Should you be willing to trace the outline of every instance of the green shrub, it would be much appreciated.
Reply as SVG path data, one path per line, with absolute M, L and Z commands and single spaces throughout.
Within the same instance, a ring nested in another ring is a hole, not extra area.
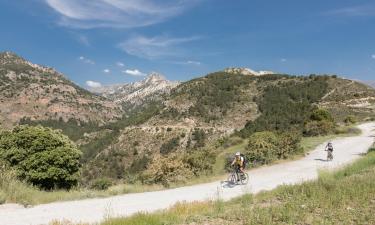
M 254 134 L 249 137 L 249 141 L 248 145 L 245 150 L 245 155 L 249 161 L 253 164 L 265 164 L 269 163 L 278 159 L 284 159 L 291 155 L 296 154 L 302 151 L 302 149 L 300 146 L 300 142 L 301 138 L 298 132 L 276 133 L 268 131 L 254 133 Z
M 154 156 L 154 157 L 150 163 L 147 167 L 147 170 L 143 171 L 141 175 L 141 179 L 143 183 L 148 184 L 161 184 L 167 187 L 171 185 L 169 184 L 176 183 L 183 183 L 194 176 L 194 175 L 190 168 L 188 164 L 184 163 L 182 155 L 173 153 L 166 157 L 159 155 Z
M 301 135 L 297 132 L 285 132 L 287 133 L 282 133 L 278 135 L 278 144 L 276 150 L 277 158 L 280 159 L 285 159 L 289 157 L 290 155 L 294 155 L 302 152 L 304 150 L 303 149 L 300 144 L 301 142 Z
M 248 146 L 247 145 L 245 154 L 247 158 L 250 162 L 259 162 L 263 164 L 266 164 L 277 159 L 275 152 L 276 152 L 277 145 L 278 139 L 275 133 L 269 131 L 265 131 L 263 132 L 257 132 L 250 136 Z
M 334 120 L 330 112 L 324 109 L 317 109 L 313 111 L 310 117 L 311 120 L 316 121 L 328 121 L 333 122 Z
M 324 120 L 322 121 L 310 121 L 305 124 L 303 134 L 306 136 L 315 136 L 326 135 L 334 131 L 335 126 L 334 123 Z
M 214 165 L 216 160 L 216 156 L 214 152 L 209 150 L 198 150 L 191 152 L 185 153 L 185 155 L 183 160 L 189 167 L 194 174 L 195 176 L 206 175 L 212 173 L 213 165 Z
M 98 179 L 93 181 L 90 187 L 93 189 L 100 190 L 106 190 L 112 185 L 112 181 L 107 178 L 100 178 Z
M 334 119 L 330 112 L 324 109 L 316 109 L 314 110 L 313 110 L 309 119 L 305 123 L 303 129 L 303 134 L 306 136 L 315 136 L 326 135 L 334 132 L 336 126 L 334 122 Z
M 40 126 L 35 127 L 27 126 L 19 126 L 10 131 L 5 131 L 0 134 L 0 158 L 6 162 L 11 167 L 15 169 L 19 178 L 24 179 L 28 182 L 44 189 L 60 188 L 64 188 L 68 189 L 77 184 L 79 175 L 78 173 L 80 165 L 79 160 L 81 153 L 71 141 L 59 131 L 54 130 Z

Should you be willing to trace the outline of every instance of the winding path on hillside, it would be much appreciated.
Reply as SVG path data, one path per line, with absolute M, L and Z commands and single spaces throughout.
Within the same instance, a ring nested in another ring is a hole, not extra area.
M 359 126 L 363 133 L 359 136 L 336 139 L 332 142 L 335 148 L 334 155 L 334 161 L 330 162 L 325 162 L 326 154 L 323 150 L 324 144 L 319 146 L 304 158 L 294 161 L 264 167 L 249 171 L 251 181 L 247 186 L 226 187 L 225 183 L 219 181 L 210 183 L 153 192 L 129 194 L 99 199 L 92 199 L 53 203 L 38 205 L 32 208 L 10 209 L 0 209 L 0 225 L 26 225 L 47 224 L 53 220 L 68 220 L 76 223 L 80 222 L 93 223 L 97 223 L 108 217 L 127 216 L 142 211 L 150 212 L 155 210 L 167 208 L 180 201 L 184 201 L 188 202 L 210 200 L 220 198 L 226 200 L 249 192 L 254 193 L 264 190 L 270 190 L 282 184 L 293 184 L 317 178 L 318 169 L 325 168 L 329 169 L 336 168 L 352 161 L 358 158 L 370 148 L 374 140 L 374 136 L 375 123 L 367 123 Z

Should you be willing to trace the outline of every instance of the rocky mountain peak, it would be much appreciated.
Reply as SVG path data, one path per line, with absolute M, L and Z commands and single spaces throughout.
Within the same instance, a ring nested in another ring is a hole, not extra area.
M 104 86 L 100 88 L 92 89 L 90 90 L 94 92 L 98 93 L 105 97 L 115 101 L 115 102 L 136 105 L 140 105 L 144 102 L 151 99 L 158 99 L 162 95 L 167 93 L 180 83 L 167 80 L 163 75 L 155 72 L 153 72 L 143 79 L 143 80 L 131 83 L 119 84 Z
M 148 75 L 145 79 L 145 83 L 153 83 L 161 81 L 166 81 L 166 78 L 162 75 L 158 73 L 154 72 L 152 72 L 152 73 Z

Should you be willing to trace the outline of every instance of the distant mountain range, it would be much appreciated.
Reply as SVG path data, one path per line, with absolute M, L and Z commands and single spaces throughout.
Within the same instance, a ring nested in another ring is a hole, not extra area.
M 97 88 L 91 88 L 90 91 L 100 94 L 105 97 L 117 103 L 121 103 L 126 105 L 130 105 L 137 106 L 147 101 L 160 99 L 162 95 L 167 94 L 171 91 L 170 90 L 178 86 L 181 82 L 175 82 L 167 80 L 163 75 L 156 73 L 152 73 L 144 79 L 140 81 L 132 83 L 120 84 L 114 85 L 104 86 Z

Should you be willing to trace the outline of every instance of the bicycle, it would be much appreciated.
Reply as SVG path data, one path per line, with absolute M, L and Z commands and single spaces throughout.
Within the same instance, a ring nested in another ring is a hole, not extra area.
M 245 185 L 247 184 L 249 180 L 249 176 L 248 174 L 243 172 L 238 168 L 234 168 L 230 175 L 228 177 L 227 181 L 232 184 L 238 184 L 238 182 L 241 182 L 241 184 Z
M 327 161 L 332 161 L 333 159 L 333 151 L 329 150 L 324 150 L 327 151 Z

